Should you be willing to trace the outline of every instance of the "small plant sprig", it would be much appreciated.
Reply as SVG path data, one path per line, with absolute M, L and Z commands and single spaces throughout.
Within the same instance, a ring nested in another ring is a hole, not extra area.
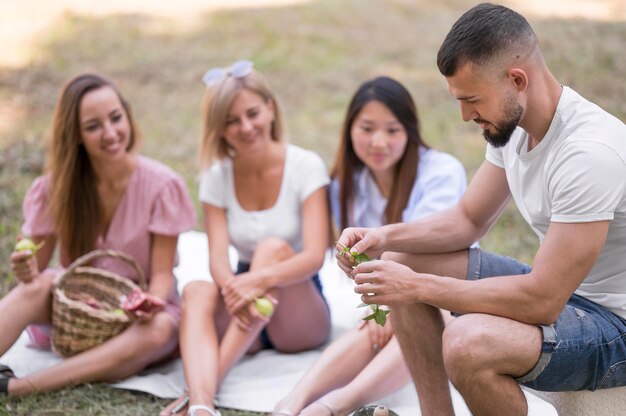
M 355 266 L 359 265 L 359 264 L 367 261 L 371 261 L 371 260 L 368 255 L 364 253 L 360 253 L 356 251 L 350 251 L 352 250 L 348 247 L 338 242 L 335 243 L 340 246 L 342 248 L 342 252 L 344 253 L 348 253 L 351 257 L 353 261 Z
M 370 305 L 362 303 L 356 307 L 358 308 L 365 307 L 370 307 L 372 311 L 371 314 L 364 317 L 363 320 L 374 320 L 379 326 L 384 326 L 386 322 L 387 316 L 390 312 L 390 310 L 382 309 L 378 304 Z M 335 243 L 340 246 L 343 252 L 349 254 L 353 260 L 355 266 L 367 261 L 372 261 L 365 253 L 360 253 L 356 251 L 351 251 L 350 247 L 343 246 L 341 243 L 337 242 Z

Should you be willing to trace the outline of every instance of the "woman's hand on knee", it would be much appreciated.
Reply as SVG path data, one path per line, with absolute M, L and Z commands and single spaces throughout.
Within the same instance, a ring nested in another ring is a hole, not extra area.
M 253 329 L 256 325 L 268 325 L 270 318 L 264 316 L 258 311 L 254 305 L 254 302 L 250 302 L 245 308 L 242 308 L 234 314 L 232 315 L 234 320 L 240 328 L 245 331 L 249 331 Z
M 359 327 L 360 330 L 364 330 L 368 331 L 369 338 L 372 348 L 376 352 L 382 349 L 390 340 L 393 335 L 393 330 L 390 318 L 388 319 L 383 327 L 379 325 L 373 320 L 362 321 L 361 325 Z
M 221 292 L 227 309 L 231 314 L 235 314 L 241 309 L 245 307 L 255 299 L 263 295 L 267 290 L 260 278 L 253 273 L 249 272 L 245 273 L 242 273 L 222 287 Z

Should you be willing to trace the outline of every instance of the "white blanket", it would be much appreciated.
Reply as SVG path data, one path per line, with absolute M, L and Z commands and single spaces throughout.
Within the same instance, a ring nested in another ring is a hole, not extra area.
M 242 359 L 227 375 L 216 399 L 219 406 L 259 412 L 270 412 L 278 401 L 285 396 L 320 354 L 321 349 L 297 354 L 281 354 L 271 350 L 265 350 L 253 356 Z M 343 332 L 357 325 L 361 311 L 355 307 L 361 302 L 352 290 L 352 282 L 343 276 L 329 254 L 320 273 L 325 295 L 329 303 L 333 322 L 331 339 L 335 339 Z M 118 388 L 142 391 L 164 398 L 175 398 L 181 394 L 185 384 L 180 360 L 176 360 L 111 386 Z M 189 232 L 182 235 L 179 241 L 180 264 L 176 269 L 180 289 L 191 280 L 206 279 L 208 275 L 208 245 L 205 233 Z M 25 332 L 17 343 L 1 358 L 0 362 L 10 366 L 19 377 L 57 363 L 61 359 L 51 352 L 38 350 L 27 347 L 28 339 Z M 409 384 L 399 391 L 379 401 L 401 415 L 420 415 L 418 401 L 413 385 Z M 529 404 L 529 416 L 557 416 L 556 412 L 552 405 L 532 394 L 526 393 Z M 458 416 L 466 416 L 470 413 L 458 392 L 451 386 L 454 407 Z M 236 262 L 236 254 L 231 251 L 231 262 Z

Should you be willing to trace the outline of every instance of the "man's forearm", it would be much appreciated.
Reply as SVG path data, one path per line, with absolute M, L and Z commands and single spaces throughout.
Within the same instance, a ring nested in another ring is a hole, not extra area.
M 411 223 L 404 223 L 392 224 L 382 227 L 385 242 L 384 247 L 385 251 L 412 253 L 441 253 L 458 251 L 467 248 L 484 234 L 460 213 L 460 208 L 454 207 Z
M 538 282 L 539 278 L 531 275 L 526 275 L 495 277 L 476 281 L 467 281 L 454 278 L 429 275 L 421 275 L 425 278 L 419 283 L 420 289 L 416 290 L 416 297 L 421 302 L 444 309 L 461 313 L 481 313 L 499 316 L 530 324 L 551 324 L 555 319 L 550 306 L 560 302 L 558 297 L 546 292 Z

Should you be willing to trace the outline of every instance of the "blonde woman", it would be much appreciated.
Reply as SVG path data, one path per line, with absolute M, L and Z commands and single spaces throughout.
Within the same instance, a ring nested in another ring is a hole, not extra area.
M 209 241 L 210 271 L 214 281 L 194 281 L 184 287 L 182 324 L 180 342 L 188 393 L 166 408 L 161 414 L 216 415 L 215 396 L 227 372 L 244 355 L 269 347 L 289 354 L 321 346 L 331 331 L 329 310 L 322 293 L 318 275 L 329 241 L 329 216 L 326 190 L 329 180 L 323 161 L 314 153 L 286 143 L 283 134 L 281 113 L 276 99 L 264 78 L 249 61 L 240 61 L 227 68 L 215 68 L 204 76 L 206 87 L 202 117 L 204 131 L 200 148 L 202 174 L 199 192 L 204 212 L 204 222 Z M 276 305 L 272 317 L 262 316 L 253 304 L 258 297 L 267 297 Z M 235 272 L 231 269 L 228 253 L 230 243 L 238 250 L 239 263 Z
M 61 267 L 66 267 L 78 257 L 96 248 L 122 251 L 134 258 L 147 278 L 149 294 L 166 301 L 164 310 L 142 315 L 125 331 L 102 344 L 64 360 L 56 366 L 17 379 L 5 365 L 0 376 L 0 392 L 10 395 L 25 395 L 35 392 L 52 390 L 87 382 L 119 380 L 135 374 L 152 363 L 171 357 L 177 346 L 179 315 L 179 302 L 173 273 L 178 235 L 195 225 L 195 211 L 182 178 L 163 164 L 136 154 L 138 134 L 129 106 L 112 83 L 99 75 L 83 74 L 72 79 L 64 86 L 56 108 L 46 174 L 35 180 L 25 196 L 23 233 L 44 246 L 33 255 L 31 251 L 14 252 L 11 256 L 11 266 L 19 284 L 0 301 L 0 355 L 4 354 L 27 327 L 33 343 L 40 348 L 50 348 L 51 292 L 55 271 L 48 269 L 54 250 L 58 247 Z M 96 260 L 94 265 L 133 278 L 138 278 L 126 265 L 105 259 Z

